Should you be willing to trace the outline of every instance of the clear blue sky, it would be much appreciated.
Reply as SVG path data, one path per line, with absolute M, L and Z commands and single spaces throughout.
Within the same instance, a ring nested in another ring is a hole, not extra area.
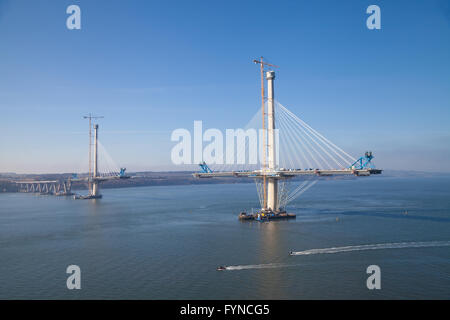
M 355 157 L 369 149 L 375 153 L 377 166 L 388 169 L 410 169 L 429 171 L 450 170 L 450 1 L 244 1 L 52 0 L 0 0 L 0 172 L 70 172 L 87 158 L 87 123 L 81 116 L 90 112 L 106 116 L 101 122 L 101 141 L 116 162 L 132 171 L 168 168 L 171 148 L 170 133 L 177 128 L 192 128 L 194 120 L 203 120 L 205 128 L 235 128 L 244 126 L 259 107 L 259 73 L 251 60 L 262 55 L 281 67 L 277 70 L 276 98 L 314 128 Z M 82 29 L 71 31 L 66 28 L 66 8 L 71 4 L 80 5 L 82 12 Z M 371 4 L 380 5 L 382 29 L 371 31 L 366 28 L 366 8 Z

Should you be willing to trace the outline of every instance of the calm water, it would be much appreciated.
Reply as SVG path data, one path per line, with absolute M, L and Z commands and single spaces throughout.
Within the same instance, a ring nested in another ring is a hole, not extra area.
M 450 241 L 450 178 L 404 178 L 372 177 L 348 181 L 320 181 L 292 205 L 288 211 L 298 213 L 297 220 L 265 223 L 241 223 L 236 219 L 240 209 L 257 207 L 256 187 L 252 184 L 149 187 L 103 190 L 104 198 L 99 201 L 75 201 L 70 199 L 26 194 L 0 194 L 0 298 L 25 298 L 76 299 L 80 298 L 133 299 L 268 299 L 379 298 L 450 298 L 450 247 L 423 247 L 353 251 L 324 254 L 289 256 L 287 252 L 322 248 L 404 242 Z M 82 272 L 82 290 L 66 290 L 66 267 L 72 264 L 80 265 Z M 366 267 L 373 264 L 381 267 L 381 290 L 368 290 L 366 286 Z M 215 270 L 218 265 L 236 266 L 235 270 L 219 272 Z

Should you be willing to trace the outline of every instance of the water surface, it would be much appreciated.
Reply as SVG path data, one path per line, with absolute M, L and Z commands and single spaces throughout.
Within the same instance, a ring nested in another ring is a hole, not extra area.
M 383 299 L 450 298 L 450 246 L 418 246 L 369 250 L 350 250 L 325 254 L 304 254 L 289 256 L 291 250 L 297 252 L 316 249 L 412 242 L 450 241 L 450 178 L 393 178 L 381 176 L 351 180 L 322 180 L 291 205 L 289 211 L 298 215 L 296 220 L 265 223 L 253 222 L 242 223 L 237 220 L 238 213 L 245 208 L 258 208 L 256 189 L 253 184 L 161 186 L 102 190 L 103 199 L 94 201 L 75 201 L 69 198 L 20 194 L 0 194 L 0 298 L 63 299 L 343 299 Z M 66 267 L 73 264 L 79 265 L 82 271 L 82 289 L 69 291 L 66 287 Z M 366 286 L 366 267 L 373 264 L 380 266 L 382 275 L 382 290 L 368 290 Z M 238 269 L 216 272 L 217 265 L 234 266 Z

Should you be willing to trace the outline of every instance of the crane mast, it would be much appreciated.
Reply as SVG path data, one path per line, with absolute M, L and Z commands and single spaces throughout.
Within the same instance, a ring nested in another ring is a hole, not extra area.
M 256 58 L 253 62 L 260 65 L 261 89 L 261 93 L 262 125 L 263 135 L 262 139 L 263 139 L 262 143 L 263 147 L 262 171 L 263 177 L 263 209 L 268 209 L 267 192 L 266 174 L 267 168 L 267 154 L 266 131 L 266 123 L 265 100 L 265 95 L 264 76 L 265 66 L 273 67 L 278 68 L 278 66 L 265 62 L 263 57 L 261 56 L 258 61 Z
M 88 187 L 90 192 L 92 193 L 93 188 L 92 187 L 92 183 L 94 178 L 96 174 L 93 176 L 92 167 L 92 128 L 93 128 L 92 124 L 92 120 L 104 118 L 103 116 L 95 116 L 90 113 L 82 118 L 90 120 L 89 121 L 89 161 L 88 182 Z M 97 130 L 96 129 L 96 134 L 97 134 Z M 98 150 L 94 150 L 96 151 L 95 154 Z

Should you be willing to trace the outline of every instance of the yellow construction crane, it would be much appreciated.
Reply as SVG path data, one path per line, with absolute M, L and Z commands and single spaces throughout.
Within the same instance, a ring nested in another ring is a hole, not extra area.
M 264 75 L 264 71 L 265 66 L 273 67 L 278 69 L 278 66 L 264 62 L 264 58 L 261 56 L 258 61 L 256 58 L 253 62 L 260 65 L 261 83 L 261 87 L 262 109 L 262 120 L 263 138 L 263 142 L 262 144 L 264 149 L 263 152 L 263 162 L 262 166 L 263 180 L 263 194 L 264 192 L 263 201 L 263 209 L 267 208 L 267 194 L 266 177 L 265 173 L 266 169 L 266 148 L 267 146 L 265 140 L 265 126 L 266 128 L 265 121 L 265 96 Z
M 89 119 L 89 165 L 88 182 L 88 186 L 89 190 L 91 190 L 92 174 L 92 151 L 91 153 L 92 145 L 92 120 L 94 119 L 98 119 L 105 118 L 102 116 L 95 116 L 90 113 L 88 115 L 83 117 L 85 119 Z

